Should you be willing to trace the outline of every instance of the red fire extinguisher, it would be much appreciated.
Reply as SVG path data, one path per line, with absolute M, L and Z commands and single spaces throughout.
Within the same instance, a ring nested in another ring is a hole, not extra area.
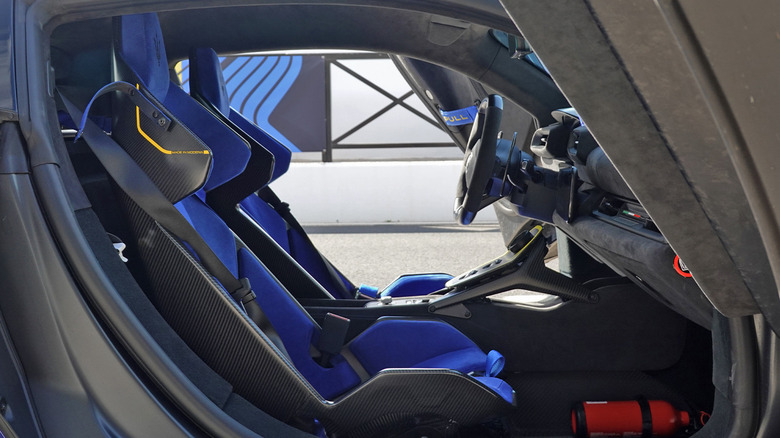
M 588 401 L 576 404 L 572 411 L 572 425 L 575 437 L 579 438 L 594 437 L 634 437 L 638 438 L 663 437 L 669 437 L 675 435 L 680 429 L 691 425 L 691 420 L 689 412 L 678 410 L 669 403 L 661 400 L 648 400 L 641 398 L 633 401 Z

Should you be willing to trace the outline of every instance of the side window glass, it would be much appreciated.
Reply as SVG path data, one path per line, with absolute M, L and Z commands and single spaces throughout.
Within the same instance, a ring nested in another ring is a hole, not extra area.
M 293 161 L 323 161 L 401 159 L 462 159 L 462 153 L 444 131 L 398 71 L 392 61 L 385 54 L 358 52 L 314 52 L 272 53 L 220 57 L 221 63 L 232 107 L 287 145 L 295 152 Z M 176 64 L 176 71 L 184 89 L 188 92 L 188 61 Z

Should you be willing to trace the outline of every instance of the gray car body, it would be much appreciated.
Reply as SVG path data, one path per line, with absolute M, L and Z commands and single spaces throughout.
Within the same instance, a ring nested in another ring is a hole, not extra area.
M 168 2 L 45 1 L 29 2 L 2 1 L 0 20 L 0 118 L 5 126 L 0 153 L 0 214 L 3 238 L 0 259 L 3 359 L 0 384 L 16 419 L 13 425 L 20 436 L 246 436 L 254 433 L 207 401 L 144 334 L 100 268 L 73 215 L 73 207 L 86 201 L 66 192 L 53 139 L 56 127 L 48 38 L 54 27 L 67 22 L 144 11 L 191 9 L 189 19 L 164 21 L 171 58 L 187 56 L 182 39 L 231 51 L 310 47 L 319 35 L 326 46 L 383 51 L 434 61 L 480 80 L 530 111 L 541 126 L 552 121 L 548 110 L 572 104 L 677 253 L 686 261 L 703 293 L 724 317 L 717 318 L 715 387 L 731 402 L 727 415 L 721 415 L 717 436 L 778 436 L 778 406 L 778 337 L 771 329 L 780 327 L 780 304 L 776 283 L 780 270 L 780 196 L 775 149 L 780 127 L 772 118 L 779 92 L 774 81 L 780 74 L 775 31 L 779 5 L 696 2 L 527 1 L 311 2 L 305 7 L 257 2 L 172 1 Z M 480 26 L 523 34 L 551 72 L 554 84 L 541 73 L 526 84 L 515 85 L 498 47 L 486 46 L 476 30 Z M 219 3 L 278 11 L 285 20 L 240 21 L 241 12 L 225 9 L 223 20 L 238 29 L 254 26 L 241 45 L 208 31 L 193 33 L 201 19 L 196 8 Z M 439 50 L 427 39 L 431 13 L 473 23 L 458 55 Z M 301 23 L 300 32 L 286 32 L 273 22 Z M 337 16 L 352 24 L 337 31 L 331 20 Z M 404 29 L 376 24 L 406 22 Z

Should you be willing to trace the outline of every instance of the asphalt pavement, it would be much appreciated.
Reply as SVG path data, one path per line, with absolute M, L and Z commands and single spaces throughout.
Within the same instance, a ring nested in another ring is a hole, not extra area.
M 367 225 L 309 225 L 305 227 L 312 241 L 328 259 L 356 284 L 362 283 L 382 288 L 403 273 L 442 272 L 455 275 L 469 270 L 503 254 L 506 250 L 497 224 L 476 224 L 465 227 L 454 224 L 413 224 L 383 223 Z

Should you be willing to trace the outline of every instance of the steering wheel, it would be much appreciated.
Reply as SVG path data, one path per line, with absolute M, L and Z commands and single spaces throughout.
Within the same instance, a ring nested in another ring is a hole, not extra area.
M 492 176 L 496 152 L 496 147 L 503 108 L 503 102 L 501 97 L 497 95 L 489 95 L 480 103 L 476 117 L 472 127 L 465 153 L 463 164 L 457 186 L 454 207 L 454 214 L 458 222 L 462 225 L 467 225 L 471 223 L 479 210 L 483 207 L 482 202 L 489 181 Z

